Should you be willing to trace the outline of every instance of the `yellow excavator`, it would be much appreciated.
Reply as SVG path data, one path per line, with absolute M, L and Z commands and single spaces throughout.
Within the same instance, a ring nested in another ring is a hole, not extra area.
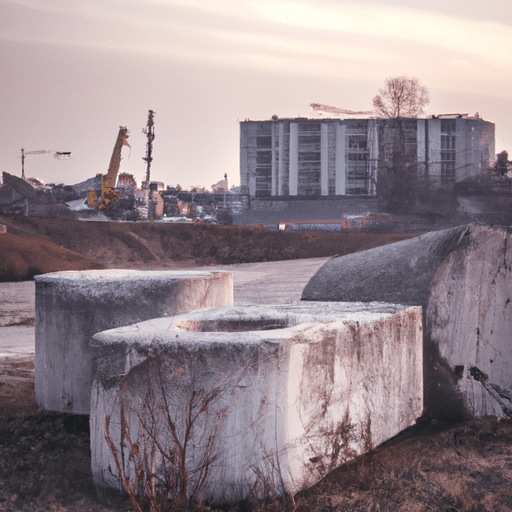
M 123 146 L 131 147 L 127 141 L 130 133 L 126 127 L 120 126 L 118 136 L 115 144 L 107 174 L 103 175 L 100 174 L 96 176 L 101 177 L 101 193 L 98 198 L 95 188 L 89 188 L 88 193 L 87 204 L 100 210 L 103 210 L 116 201 L 118 196 L 115 190 L 115 186 L 121 159 L 121 151 Z

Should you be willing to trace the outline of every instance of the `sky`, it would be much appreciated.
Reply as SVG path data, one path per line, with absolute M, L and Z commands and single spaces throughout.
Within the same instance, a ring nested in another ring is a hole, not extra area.
M 75 184 L 107 170 L 120 126 L 128 126 L 130 148 L 124 148 L 120 171 L 133 174 L 139 183 L 146 177 L 146 139 L 143 133 L 149 110 L 155 111 L 151 179 L 173 186 L 210 188 L 227 174 L 230 186 L 239 184 L 239 122 L 246 119 L 265 120 L 276 114 L 280 117 L 319 117 L 309 103 L 321 103 L 351 110 L 372 110 L 372 100 L 387 78 L 398 76 L 417 77 L 431 95 L 425 114 L 469 113 L 496 124 L 496 153 L 506 149 L 512 156 L 512 3 L 508 0 L 428 0 L 370 0 L 25 0 L 0 0 L 0 170 L 21 177 L 21 147 L 27 152 L 41 150 L 73 152 L 68 160 L 55 159 L 51 153 L 25 156 L 25 174 L 48 183 Z

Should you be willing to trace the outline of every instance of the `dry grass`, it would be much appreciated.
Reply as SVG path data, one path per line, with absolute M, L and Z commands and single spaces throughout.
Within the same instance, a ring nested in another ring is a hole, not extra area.
M 500 422 L 487 418 L 453 425 L 425 424 L 409 429 L 387 444 L 333 471 L 321 483 L 296 497 L 297 511 L 441 511 L 445 512 L 468 511 L 512 511 L 512 488 L 509 483 L 512 478 L 512 422 Z
M 382 511 L 503 512 L 512 510 L 512 423 L 481 419 L 449 426 L 430 423 L 411 428 L 390 442 L 367 454 L 334 470 L 318 484 L 291 499 L 263 504 L 241 503 L 232 508 L 231 512 L 287 512 Z M 76 428 L 64 414 L 41 413 L 0 418 L 0 510 L 29 512 L 44 511 L 114 511 L 96 502 L 90 469 L 89 435 L 86 429 Z M 128 504 L 118 510 L 130 510 Z

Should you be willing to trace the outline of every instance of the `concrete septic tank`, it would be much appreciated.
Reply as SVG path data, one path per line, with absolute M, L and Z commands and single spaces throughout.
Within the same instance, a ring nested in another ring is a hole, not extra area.
M 92 353 L 89 344 L 92 335 L 103 330 L 157 317 L 171 316 L 186 312 L 233 304 L 233 283 L 232 274 L 228 272 L 187 271 L 90 270 L 51 273 L 35 277 L 36 284 L 35 371 L 35 389 L 37 402 L 41 409 L 79 414 L 89 414 L 92 377 Z
M 290 305 L 227 307 L 144 322 L 95 334 L 91 342 L 95 355 L 95 376 L 91 398 L 91 442 L 93 478 L 101 498 L 108 501 L 123 492 L 123 479 L 131 490 L 158 492 L 159 482 L 166 480 L 190 496 L 216 501 L 231 501 L 296 491 L 315 482 L 334 467 L 374 447 L 413 424 L 423 411 L 422 308 L 378 303 L 309 303 Z M 187 475 L 189 481 L 184 485 L 180 475 Z

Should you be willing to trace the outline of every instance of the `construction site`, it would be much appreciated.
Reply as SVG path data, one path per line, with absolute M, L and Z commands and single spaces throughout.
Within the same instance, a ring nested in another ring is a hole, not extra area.
M 457 114 L 426 119 L 278 119 L 241 122 L 241 188 L 229 190 L 227 176 L 208 191 L 182 191 L 151 180 L 155 112 L 149 111 L 146 128 L 145 179 L 139 189 L 133 176 L 120 172 L 124 147 L 129 147 L 129 129 L 120 125 L 108 170 L 74 186 L 49 186 L 25 176 L 25 156 L 50 153 L 59 159 L 72 157 L 70 152 L 22 151 L 22 178 L 4 172 L 0 196 L 0 460 L 0 508 L 11 511 L 64 510 L 107 512 L 126 510 L 256 511 L 429 510 L 463 511 L 512 510 L 510 451 L 512 404 L 510 384 L 510 229 L 512 192 L 507 172 L 491 166 L 495 132 L 491 123 Z
M 123 147 L 130 147 L 129 139 L 130 133 L 127 127 L 120 125 L 106 174 L 100 173 L 77 184 L 44 184 L 39 179 L 25 176 L 25 158 L 34 155 L 51 154 L 58 159 L 72 159 L 72 153 L 47 150 L 21 151 L 21 177 L 3 171 L 3 183 L 0 187 L 0 212 L 4 214 L 19 214 L 34 217 L 61 217 L 82 219 L 111 220 L 136 220 L 198 221 L 227 223 L 231 216 L 226 214 L 235 205 L 242 204 L 243 200 L 228 194 L 227 175 L 217 183 L 212 185 L 213 191 L 201 190 L 183 191 L 179 188 L 167 187 L 161 182 L 151 181 L 151 165 L 153 160 L 154 122 L 154 112 L 149 110 L 147 124 L 143 131 L 146 138 L 146 152 L 142 159 L 146 166 L 145 178 L 139 186 L 132 174 L 121 172 Z
M 240 186 L 229 188 L 227 174 L 209 189 L 201 187 L 185 190 L 150 179 L 155 135 L 153 110 L 149 111 L 144 133 L 146 139 L 145 178 L 139 185 L 133 175 L 122 170 L 123 148 L 130 147 L 128 127 L 120 126 L 106 173 L 96 175 L 74 185 L 47 184 L 25 175 L 25 158 L 40 154 L 53 154 L 56 159 L 72 159 L 72 153 L 46 150 L 21 151 L 21 177 L 5 172 L 0 190 L 0 213 L 42 217 L 63 217 L 79 219 L 180 222 L 210 222 L 229 225 L 264 225 L 269 229 L 322 230 L 339 233 L 346 230 L 405 231 L 446 226 L 475 221 L 512 223 L 512 182 L 507 153 L 495 155 L 495 126 L 477 115 L 445 114 L 423 118 L 377 119 L 373 112 L 345 110 L 312 102 L 311 107 L 321 118 L 281 118 L 276 115 L 267 121 L 240 121 Z
M 276 511 L 409 510 L 512 510 L 510 451 L 512 407 L 510 384 L 510 231 L 500 225 L 510 194 L 487 180 L 480 215 L 489 216 L 496 225 L 464 224 L 460 210 L 446 208 L 439 217 L 379 208 L 383 189 L 345 186 L 345 196 L 301 195 L 318 178 L 328 188 L 333 171 L 335 193 L 339 166 L 329 157 L 326 174 L 324 160 L 303 160 L 297 150 L 295 175 L 281 165 L 275 186 L 280 193 L 295 188 L 297 195 L 252 195 L 246 191 L 244 207 L 230 204 L 226 175 L 216 186 L 219 204 L 212 203 L 211 213 L 197 207 L 198 192 L 167 189 L 149 179 L 154 135 L 151 110 L 147 124 L 146 179 L 139 190 L 133 178 L 119 173 L 123 149 L 129 145 L 129 129 L 120 126 L 108 170 L 74 187 L 50 187 L 6 174 L 1 192 L 13 209 L 0 217 L 0 508 L 11 511 L 57 510 L 111 512 L 123 510 Z M 308 120 L 303 141 L 299 121 L 293 130 L 311 155 L 323 133 L 340 132 L 336 122 L 317 124 Z M 349 150 L 365 155 L 364 120 L 354 121 Z M 247 222 L 249 212 L 267 215 L 257 226 L 225 225 Z M 413 155 L 417 150 L 412 123 L 406 139 Z M 350 173 L 365 159 L 349 158 Z M 465 179 L 469 199 L 478 196 Z M 383 139 L 404 133 L 401 126 Z M 61 151 L 55 158 L 70 158 Z

